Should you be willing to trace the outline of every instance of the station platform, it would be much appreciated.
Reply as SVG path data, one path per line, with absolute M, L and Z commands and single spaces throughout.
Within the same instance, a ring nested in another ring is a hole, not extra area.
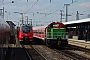
M 82 47 L 88 49 L 90 49 L 90 41 L 81 40 L 73 39 L 68 39 L 68 43 L 72 45 Z

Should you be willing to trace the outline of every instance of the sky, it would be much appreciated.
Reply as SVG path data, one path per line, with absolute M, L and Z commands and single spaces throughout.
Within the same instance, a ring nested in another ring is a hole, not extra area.
M 67 20 L 69 21 L 73 21 L 76 20 L 76 15 L 78 10 L 79 15 L 79 19 L 85 19 L 89 17 L 88 15 L 90 15 L 90 0 L 51 0 L 51 3 L 50 0 L 0 0 L 0 8 L 1 10 L 4 6 L 4 18 L 5 20 L 9 20 L 13 22 L 17 25 L 19 24 L 17 23 L 21 24 L 22 16 L 20 13 L 23 13 L 23 20 L 26 21 L 27 21 L 27 17 L 25 16 L 28 16 L 29 23 L 31 20 L 32 19 L 33 26 L 40 25 L 46 25 L 54 21 L 56 21 L 60 22 L 61 21 L 60 17 L 61 19 L 61 14 L 60 10 L 63 10 L 62 15 L 63 13 L 62 19 L 63 17 L 62 22 L 65 22 L 66 18 L 65 13 L 66 15 L 66 8 L 65 4 L 71 4 L 69 5 L 67 11 L 68 9 L 68 15 L 70 15 Z M 14 1 L 14 3 L 12 3 L 10 2 Z M 14 13 L 14 12 L 18 12 L 19 13 Z

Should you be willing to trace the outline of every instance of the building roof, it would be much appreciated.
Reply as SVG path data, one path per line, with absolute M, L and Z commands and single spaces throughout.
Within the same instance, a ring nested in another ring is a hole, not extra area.
M 76 24 L 83 23 L 90 22 L 90 18 L 85 19 L 77 20 L 66 22 L 62 23 L 65 25 L 72 24 Z
M 16 26 L 12 21 L 5 21 L 10 25 Z

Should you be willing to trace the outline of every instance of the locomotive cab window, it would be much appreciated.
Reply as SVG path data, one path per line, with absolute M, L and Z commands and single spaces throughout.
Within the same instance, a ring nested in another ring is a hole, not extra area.
M 58 24 L 53 24 L 53 27 L 58 27 L 60 25 Z

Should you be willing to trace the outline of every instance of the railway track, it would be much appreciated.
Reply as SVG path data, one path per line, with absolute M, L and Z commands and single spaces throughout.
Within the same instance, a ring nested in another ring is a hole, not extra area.
M 28 52 L 30 56 L 31 56 L 33 60 L 39 60 L 37 59 L 42 60 L 46 60 L 46 58 L 42 55 L 35 49 L 31 46 L 33 45 L 27 45 L 23 47 L 28 51 Z
M 36 49 L 45 57 L 46 57 L 47 60 L 51 60 L 49 59 L 54 60 L 59 60 L 57 59 L 66 60 L 90 60 L 90 56 L 89 58 L 90 55 L 86 54 L 82 51 L 78 50 L 74 50 L 70 47 L 63 49 L 51 49 L 44 45 L 33 45 L 35 49 Z M 81 53 L 82 53 L 82 54 L 81 55 Z M 88 56 L 88 57 L 87 58 L 87 56 Z
M 39 60 L 37 59 L 42 60 L 46 60 L 44 56 L 43 55 L 39 55 L 41 54 L 37 51 L 30 45 L 16 44 L 11 44 L 7 45 L 10 46 L 6 49 L 8 49 L 5 56 L 2 60 L 8 60 L 6 59 L 11 60 Z M 1 57 L 1 56 L 0 55 L 0 57 Z
M 64 55 L 72 59 L 77 60 L 90 60 L 90 56 L 89 58 L 90 54 L 90 50 L 88 49 L 83 48 L 81 47 L 70 45 L 68 46 L 63 49 L 53 49 L 56 51 L 63 54 Z
M 22 45 L 23 48 L 28 58 L 28 60 L 33 60 L 32 56 L 30 54 L 27 49 L 26 49 L 24 45 Z
M 75 50 L 79 50 L 87 53 L 90 54 L 90 49 L 88 49 L 76 46 L 72 45 L 67 45 L 70 47 Z
M 64 55 L 70 58 L 70 59 L 79 60 L 90 60 L 90 58 L 88 58 L 86 57 L 73 52 L 70 50 L 59 50 L 53 49 L 56 51 L 63 54 Z
M 38 60 L 36 59 L 43 60 L 51 60 L 49 59 L 53 60 L 51 59 L 56 60 L 60 59 L 63 60 L 61 59 L 67 60 L 71 60 L 69 59 L 76 60 L 90 60 L 90 58 L 87 57 L 83 55 L 77 53 L 82 53 L 80 52 L 76 53 L 78 50 L 79 52 L 79 50 L 83 52 L 89 53 L 87 52 L 90 50 L 84 51 L 81 49 L 81 50 L 79 49 L 81 48 L 71 46 L 67 46 L 69 47 L 61 50 L 59 49 L 51 49 L 44 45 L 21 45 L 19 46 L 13 47 L 9 47 L 9 48 L 6 55 L 4 60 L 8 60 L 6 59 L 11 60 Z
M 47 60 L 69 60 L 72 59 L 65 56 L 61 53 L 57 53 L 59 52 L 52 50 L 54 49 L 51 49 L 44 45 L 33 45 L 34 48 L 38 50 L 37 51 L 41 53 L 46 59 Z

